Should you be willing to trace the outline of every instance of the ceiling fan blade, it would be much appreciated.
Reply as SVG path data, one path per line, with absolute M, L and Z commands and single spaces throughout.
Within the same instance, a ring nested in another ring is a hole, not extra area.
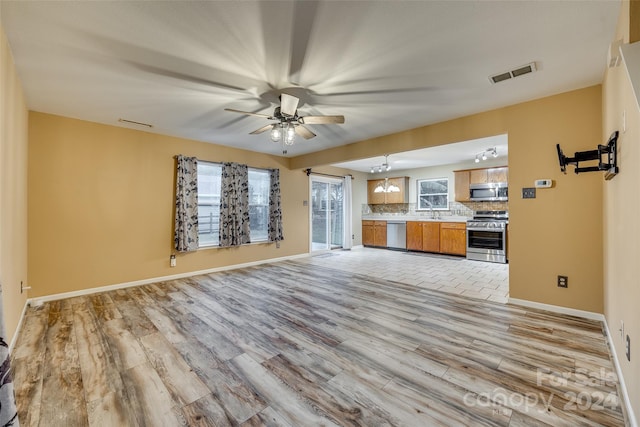
M 225 108 L 225 111 L 228 111 L 241 114 L 254 116 L 266 118 L 272 120 L 276 120 L 273 116 L 265 114 L 249 112 L 238 110 L 237 109 Z
M 291 117 L 295 116 L 297 108 L 299 102 L 299 98 L 293 96 L 286 93 L 281 93 L 281 114 L 287 116 Z
M 344 116 L 340 115 L 334 115 L 330 116 L 311 116 L 299 117 L 298 120 L 300 123 L 307 124 L 341 124 L 345 122 Z
M 319 3 L 314 1 L 302 1 L 294 3 L 293 25 L 291 37 L 292 41 L 289 68 L 289 81 L 296 84 L 300 84 L 300 75 L 304 65 L 310 43 L 311 35 L 313 32 L 315 20 Z
M 297 125 L 299 126 L 295 126 L 294 131 L 295 129 L 295 133 L 301 136 L 306 139 L 310 139 L 316 136 L 316 135 L 307 128 L 301 125 Z
M 252 134 L 259 134 L 264 132 L 273 128 L 274 125 L 272 124 L 268 124 L 252 132 L 249 133 Z

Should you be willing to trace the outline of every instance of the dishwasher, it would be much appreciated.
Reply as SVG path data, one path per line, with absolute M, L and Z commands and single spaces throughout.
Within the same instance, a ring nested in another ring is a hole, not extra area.
M 390 249 L 402 250 L 406 250 L 406 221 L 387 221 L 387 248 Z

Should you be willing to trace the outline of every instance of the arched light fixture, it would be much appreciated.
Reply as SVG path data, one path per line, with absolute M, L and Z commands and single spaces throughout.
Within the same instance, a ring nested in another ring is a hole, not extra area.
M 488 156 L 492 156 L 494 158 L 498 157 L 497 149 L 496 147 L 492 147 L 485 150 L 480 153 L 476 154 L 475 159 L 475 163 L 479 163 L 481 159 L 483 161 L 487 160 Z
M 380 165 L 372 166 L 370 170 L 370 173 L 377 173 L 375 172 L 382 173 L 383 171 L 387 172 L 391 170 L 391 167 L 388 160 L 388 155 L 384 154 L 385 159 L 384 163 Z

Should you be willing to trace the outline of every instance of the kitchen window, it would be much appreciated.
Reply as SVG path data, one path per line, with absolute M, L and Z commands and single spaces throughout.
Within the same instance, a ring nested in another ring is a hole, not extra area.
M 210 247 L 219 245 L 220 203 L 222 164 L 217 163 L 198 161 L 198 223 L 199 247 Z M 248 173 L 250 232 L 250 242 L 266 242 L 268 238 L 269 206 L 270 176 L 269 170 L 249 168 Z
M 417 180 L 417 210 L 444 210 L 448 209 L 448 178 L 439 178 L 437 179 L 427 179 Z

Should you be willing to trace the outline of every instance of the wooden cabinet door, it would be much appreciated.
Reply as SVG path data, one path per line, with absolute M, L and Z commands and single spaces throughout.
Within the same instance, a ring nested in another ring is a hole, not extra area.
M 473 169 L 475 170 L 470 170 L 470 184 L 481 184 L 486 183 L 488 182 L 488 178 L 487 169 Z
M 380 192 L 376 193 L 374 190 L 380 183 L 384 188 L 384 180 L 367 180 L 367 187 L 368 191 L 367 196 L 367 203 L 371 205 L 380 204 L 385 204 L 385 192 Z
M 362 242 L 363 246 L 374 246 L 375 242 L 374 237 L 374 221 L 362 220 Z
M 487 170 L 487 178 L 489 183 L 508 183 L 508 167 L 500 167 L 498 168 L 491 168 Z
M 466 255 L 466 223 L 441 223 L 440 232 L 440 251 L 441 253 L 457 255 Z
M 469 201 L 470 197 L 469 184 L 470 186 L 470 171 L 467 170 L 463 171 L 455 171 L 455 200 L 460 202 L 465 201 Z
M 412 221 L 408 221 L 406 231 L 406 241 L 408 250 L 423 251 L 422 232 L 422 222 Z
M 387 192 L 386 195 L 386 200 L 385 198 L 387 204 L 397 204 L 408 203 L 408 185 L 409 177 L 397 177 L 395 178 L 388 178 L 387 185 L 389 189 L 392 185 L 396 187 L 401 191 L 395 192 Z
M 387 228 L 386 221 L 374 221 L 374 245 L 380 247 L 387 247 Z
M 440 252 L 440 222 L 422 222 L 422 250 L 428 252 Z

